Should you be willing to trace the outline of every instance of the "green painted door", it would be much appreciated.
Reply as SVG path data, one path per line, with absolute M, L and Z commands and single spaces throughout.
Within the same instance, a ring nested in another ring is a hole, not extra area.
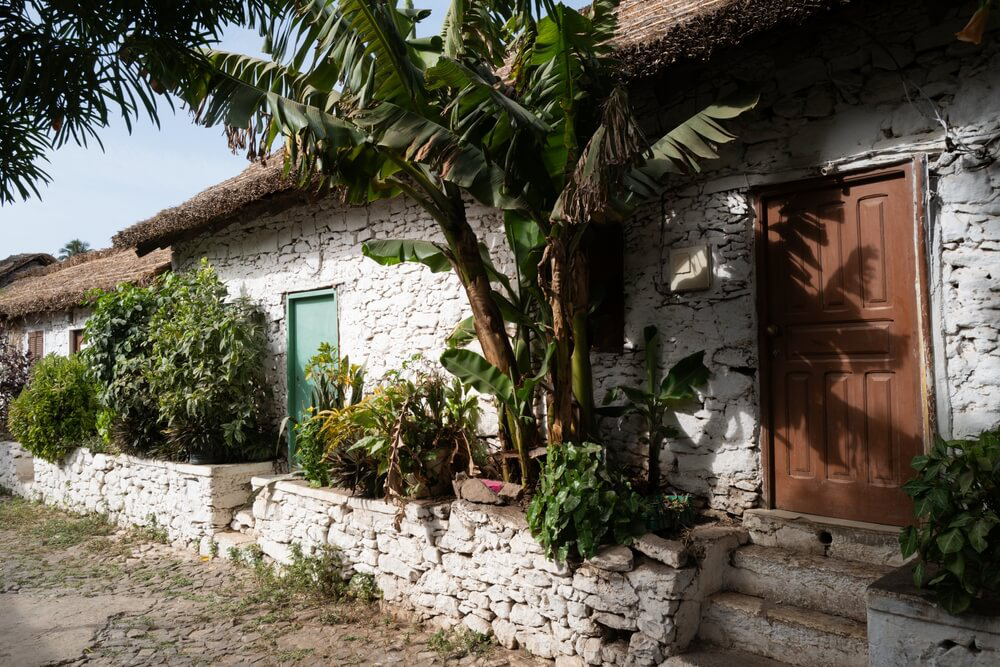
M 305 378 L 304 368 L 309 359 L 315 355 L 321 343 L 326 342 L 338 348 L 338 324 L 336 294 L 333 289 L 289 294 L 287 298 L 287 372 L 288 400 L 287 407 L 289 416 L 297 420 L 304 416 L 311 404 L 312 386 Z M 293 463 L 295 450 L 294 430 L 289 426 L 289 462 Z

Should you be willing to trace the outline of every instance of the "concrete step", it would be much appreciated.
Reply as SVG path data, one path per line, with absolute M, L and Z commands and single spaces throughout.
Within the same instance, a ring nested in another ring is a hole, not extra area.
M 732 567 L 726 571 L 725 590 L 763 598 L 772 603 L 785 604 L 850 618 L 863 622 L 867 620 L 866 591 L 868 585 L 892 570 L 891 566 L 870 564 L 755 545 L 750 545 L 736 550 L 732 556 Z
M 706 603 L 699 632 L 700 638 L 710 644 L 729 650 L 740 650 L 801 667 L 865 667 L 869 664 L 866 625 L 855 620 L 787 605 L 773 604 L 761 598 L 730 592 L 716 594 Z
M 763 546 L 786 549 L 791 551 L 879 565 L 899 566 L 904 562 L 900 554 L 898 540 L 900 527 L 829 518 L 778 510 L 753 509 L 745 511 L 743 524 L 750 536 L 750 542 Z
M 692 646 L 683 654 L 670 657 L 658 667 L 787 667 L 788 663 L 779 662 L 768 658 L 739 651 L 731 651 L 709 646 Z

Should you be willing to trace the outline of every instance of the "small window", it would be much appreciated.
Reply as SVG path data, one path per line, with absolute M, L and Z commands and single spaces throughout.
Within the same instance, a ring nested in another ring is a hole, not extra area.
M 621 224 L 608 223 L 590 225 L 587 257 L 589 280 L 589 297 L 593 308 L 588 320 L 590 338 L 593 349 L 599 352 L 621 352 L 624 342 L 625 309 L 624 290 L 624 232 Z
M 80 351 L 84 345 L 84 329 L 73 329 L 69 331 L 69 345 L 70 353 L 74 354 Z
M 28 350 L 30 358 L 33 363 L 40 359 L 44 356 L 44 331 L 33 331 L 28 333 Z

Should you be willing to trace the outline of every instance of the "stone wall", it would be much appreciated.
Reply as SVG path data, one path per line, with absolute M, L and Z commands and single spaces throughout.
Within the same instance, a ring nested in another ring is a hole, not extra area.
M 0 484 L 18 495 L 79 512 L 93 512 L 107 515 L 110 520 L 120 525 L 147 526 L 153 525 L 165 529 L 170 541 L 207 550 L 213 534 L 227 529 L 237 508 L 247 504 L 251 493 L 250 480 L 253 475 L 270 473 L 273 469 L 272 463 L 236 464 L 203 466 L 147 460 L 121 455 L 94 454 L 84 448 L 76 449 L 59 465 L 36 458 L 32 459 L 16 442 L 0 443 Z
M 637 384 L 642 373 L 642 329 L 651 323 L 661 329 L 663 366 L 702 349 L 713 375 L 702 399 L 678 410 L 681 437 L 669 441 L 661 460 L 664 478 L 678 489 L 707 497 L 711 507 L 738 514 L 761 503 L 760 399 L 754 188 L 915 159 L 918 174 L 926 160 L 927 240 L 931 340 L 923 342 L 932 361 L 926 377 L 938 429 L 959 438 L 999 424 L 1000 376 L 998 286 L 1000 231 L 1000 168 L 994 160 L 1000 142 L 1000 38 L 992 37 L 979 48 L 953 39 L 975 4 L 891 2 L 853 3 L 802 28 L 763 36 L 732 53 L 721 53 L 712 66 L 674 67 L 655 80 L 634 82 L 632 99 L 651 137 L 663 132 L 739 85 L 761 91 L 759 108 L 731 124 L 739 138 L 696 179 L 680 179 L 661 202 L 645 208 L 626 224 L 626 342 L 622 354 L 594 354 L 596 397 L 618 383 Z M 263 304 L 270 320 L 271 372 L 279 398 L 284 395 L 284 296 L 287 292 L 336 286 L 340 297 L 340 334 L 342 350 L 368 365 L 373 378 L 417 351 L 435 359 L 453 325 L 469 312 L 457 279 L 416 266 L 380 267 L 360 256 L 360 243 L 369 238 L 440 238 L 435 225 L 414 205 L 403 200 L 350 209 L 329 199 L 246 220 L 176 246 L 176 262 L 183 268 L 206 256 L 236 293 L 242 291 Z M 669 249 L 707 243 L 712 254 L 713 282 L 708 290 L 675 294 L 668 289 Z M 636 422 L 604 423 L 603 438 L 630 464 L 642 468 L 647 457 Z M 498 219 L 477 208 L 471 215 L 502 267 L 509 266 Z
M 21 331 L 22 337 L 21 341 L 23 349 L 27 351 L 27 333 L 43 330 L 43 350 L 45 355 L 52 354 L 69 357 L 70 351 L 71 330 L 82 329 L 91 312 L 84 307 L 70 310 L 30 314 L 14 322 L 14 331 Z
M 291 544 L 300 544 L 306 553 L 327 544 L 335 547 L 351 570 L 374 575 L 385 599 L 445 626 L 461 624 L 477 632 L 492 634 L 506 647 L 520 646 L 537 656 L 570 660 L 563 664 L 652 665 L 686 647 L 697 631 L 703 598 L 717 591 L 728 552 L 746 538 L 740 529 L 696 528 L 690 547 L 650 535 L 638 540 L 634 549 L 613 546 L 578 568 L 550 562 L 528 531 L 523 513 L 517 508 L 487 506 L 458 501 L 450 503 L 410 502 L 401 510 L 385 501 L 357 498 L 339 490 L 310 488 L 306 483 L 276 476 L 254 478 L 253 485 L 261 490 L 255 498 L 252 519 L 242 515 L 234 525 L 254 537 L 264 553 L 281 562 L 289 561 Z M 398 510 L 402 514 L 398 528 L 394 525 Z

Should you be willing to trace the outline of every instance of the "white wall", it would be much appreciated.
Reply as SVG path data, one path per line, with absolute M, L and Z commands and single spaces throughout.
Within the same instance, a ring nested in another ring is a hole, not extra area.
M 70 331 L 83 328 L 90 313 L 88 309 L 71 309 L 73 310 L 31 314 L 21 319 L 15 330 L 19 328 L 22 333 L 22 341 L 23 349 L 28 350 L 28 333 L 40 330 L 44 332 L 43 350 L 45 355 L 56 354 L 63 356 L 70 356 Z

